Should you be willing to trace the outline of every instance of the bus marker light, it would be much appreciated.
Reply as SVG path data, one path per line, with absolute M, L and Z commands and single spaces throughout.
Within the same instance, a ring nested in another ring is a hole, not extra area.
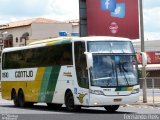
M 98 103 L 96 102 L 93 104 L 98 105 Z

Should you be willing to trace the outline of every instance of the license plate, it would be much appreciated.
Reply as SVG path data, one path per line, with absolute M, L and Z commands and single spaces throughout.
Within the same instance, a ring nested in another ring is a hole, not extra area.
M 121 99 L 114 99 L 114 102 L 121 102 L 123 100 Z

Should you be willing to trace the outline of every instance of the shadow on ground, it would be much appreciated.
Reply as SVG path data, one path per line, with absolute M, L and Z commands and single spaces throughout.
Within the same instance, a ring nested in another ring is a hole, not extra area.
M 31 107 L 19 108 L 17 108 L 13 105 L 1 105 L 0 107 L 11 108 L 21 109 L 25 110 L 23 109 L 30 110 L 34 110 L 44 112 L 42 111 L 47 112 L 58 112 L 67 113 L 82 114 L 134 114 L 134 112 L 129 112 L 117 111 L 113 113 L 108 112 L 105 110 L 97 109 L 89 108 L 85 108 L 81 107 L 83 108 L 79 111 L 77 112 L 68 112 L 65 107 L 62 107 L 56 110 L 52 108 L 47 107 L 49 106 L 39 105 L 35 105 Z

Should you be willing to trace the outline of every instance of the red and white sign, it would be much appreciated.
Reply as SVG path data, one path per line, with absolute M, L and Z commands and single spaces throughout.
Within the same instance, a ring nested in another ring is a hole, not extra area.
M 116 22 L 112 22 L 109 28 L 112 34 L 116 34 L 118 31 L 118 26 Z
M 147 63 L 150 64 L 160 64 L 160 51 L 150 51 L 145 53 L 147 53 Z M 140 53 L 137 53 L 136 57 L 137 56 L 138 63 L 142 63 L 142 59 Z
M 89 35 L 106 36 L 125 37 L 133 39 L 138 39 L 139 37 L 139 19 L 138 4 L 138 0 L 86 0 L 87 10 L 87 34 Z

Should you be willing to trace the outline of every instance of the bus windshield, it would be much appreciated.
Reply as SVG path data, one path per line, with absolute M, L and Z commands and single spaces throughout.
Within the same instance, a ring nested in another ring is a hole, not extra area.
M 137 63 L 135 56 L 129 55 L 113 55 L 97 54 L 93 54 L 93 68 L 91 68 L 91 85 L 94 86 L 106 87 L 109 86 L 129 86 L 138 84 L 137 71 Z
M 99 42 L 95 41 L 97 42 L 93 41 L 89 41 L 91 42 L 88 42 L 89 52 L 96 53 L 94 52 L 99 53 L 134 53 L 134 50 L 131 42 L 129 41 L 104 41 L 106 42 L 102 41 L 97 41 Z

